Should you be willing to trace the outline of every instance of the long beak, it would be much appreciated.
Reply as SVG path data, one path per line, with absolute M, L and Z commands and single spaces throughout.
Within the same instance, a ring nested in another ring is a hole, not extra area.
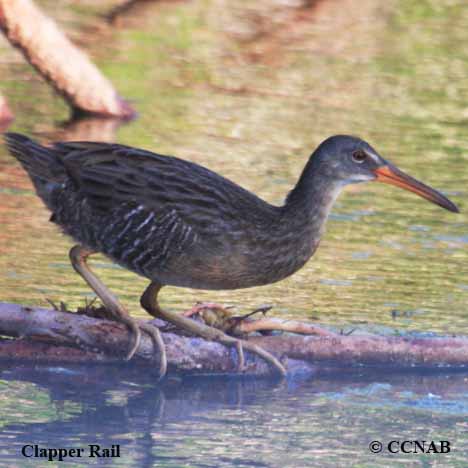
M 406 174 L 394 166 L 389 164 L 376 169 L 374 173 L 377 177 L 377 181 L 397 186 L 413 192 L 433 203 L 438 205 L 452 212 L 460 212 L 457 206 L 439 192 Z

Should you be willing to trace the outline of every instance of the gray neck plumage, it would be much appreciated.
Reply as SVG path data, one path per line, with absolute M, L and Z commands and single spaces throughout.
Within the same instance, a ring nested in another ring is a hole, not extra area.
M 313 158 L 308 161 L 295 187 L 287 196 L 283 209 L 284 214 L 289 220 L 295 228 L 303 230 L 305 235 L 311 236 L 317 245 L 324 230 L 326 222 L 335 201 L 344 186 L 342 182 L 332 178 L 320 171 L 320 167 L 314 167 Z

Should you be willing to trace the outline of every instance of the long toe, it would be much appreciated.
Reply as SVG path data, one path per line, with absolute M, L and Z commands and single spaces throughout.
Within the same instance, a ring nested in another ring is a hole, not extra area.
M 238 340 L 236 346 L 238 358 L 238 362 L 237 369 L 238 373 L 240 373 L 244 372 L 245 368 L 245 361 L 242 342 L 241 340 Z
M 141 330 L 148 334 L 152 341 L 153 345 L 153 354 L 156 356 L 159 363 L 159 378 L 164 377 L 167 371 L 167 363 L 166 350 L 159 329 L 151 325 L 142 323 L 140 324 L 132 318 L 128 316 L 128 320 L 125 320 L 126 325 L 130 328 L 132 340 L 132 344 L 126 357 L 127 362 L 128 361 L 133 358 L 141 343 Z
M 140 328 L 137 322 L 128 316 L 128 320 L 121 320 L 130 328 L 130 343 L 129 350 L 126 356 L 125 360 L 128 361 L 132 359 L 140 345 L 141 341 L 141 333 Z
M 159 364 L 159 379 L 162 379 L 165 375 L 167 371 L 167 363 L 166 348 L 159 330 L 157 327 L 147 324 L 141 324 L 140 326 L 141 330 L 147 333 L 150 337 L 152 341 L 153 345 L 153 356 L 157 357 Z
M 273 355 L 267 351 L 246 340 L 240 340 L 232 336 L 228 335 L 221 330 L 179 314 L 159 308 L 152 310 L 148 307 L 153 315 L 158 317 L 193 335 L 201 337 L 207 340 L 219 342 L 229 347 L 236 347 L 239 352 L 240 362 L 242 365 L 243 349 L 257 355 L 267 362 L 274 370 L 278 374 L 282 376 L 286 376 L 286 370 L 279 360 Z M 241 341 L 241 347 L 237 344 Z M 147 293 L 145 291 L 144 298 Z
M 278 376 L 285 377 L 287 373 L 286 369 L 283 365 L 274 355 L 262 348 L 258 346 L 253 344 L 246 340 L 237 340 L 238 344 L 237 342 L 235 345 L 238 351 L 239 356 L 239 360 L 238 367 L 242 366 L 242 370 L 245 370 L 244 361 L 244 355 L 243 350 L 245 349 L 259 356 L 270 365 Z

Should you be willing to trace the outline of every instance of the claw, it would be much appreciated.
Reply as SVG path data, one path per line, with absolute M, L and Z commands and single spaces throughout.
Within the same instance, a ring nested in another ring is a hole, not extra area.
M 159 351 L 159 361 L 160 379 L 165 375 L 167 367 L 167 361 L 164 343 L 161 338 L 159 330 L 151 326 L 145 324 L 139 325 L 139 323 L 129 315 L 127 310 L 121 305 L 117 298 L 90 269 L 86 262 L 87 258 L 95 252 L 81 245 L 75 245 L 70 251 L 70 259 L 73 267 L 82 277 L 101 300 L 108 314 L 107 318 L 124 324 L 129 328 L 130 334 L 130 342 L 129 349 L 125 357 L 126 361 L 132 359 L 140 345 L 141 341 L 141 330 L 145 331 L 152 338 L 155 353 Z M 85 312 L 93 309 L 91 304 L 86 303 Z M 51 305 L 56 306 L 52 303 Z
M 154 353 L 159 355 L 159 379 L 163 378 L 167 371 L 167 359 L 165 346 L 158 328 L 151 325 L 143 324 L 139 324 L 132 319 L 132 321 L 127 323 L 129 327 L 134 341 L 129 350 L 125 359 L 127 361 L 132 359 L 141 343 L 141 331 L 146 332 L 150 337 L 153 343 Z
M 239 358 L 239 369 L 244 367 L 244 348 L 253 353 L 259 356 L 272 366 L 275 371 L 284 377 L 286 375 L 286 371 L 284 367 L 275 356 L 263 349 L 248 341 L 242 341 L 226 334 L 223 331 L 192 319 L 183 314 L 179 314 L 165 310 L 159 307 L 157 300 L 158 294 L 162 286 L 158 283 L 152 281 L 141 297 L 140 302 L 143 308 L 153 316 L 164 320 L 193 335 L 201 337 L 207 340 L 219 342 L 230 347 L 236 347 Z M 194 310 L 192 309 L 188 315 L 190 316 Z
M 154 349 L 154 351 L 158 350 L 159 360 L 159 379 L 162 379 L 165 375 L 167 371 L 167 362 L 166 349 L 159 330 L 158 328 L 150 325 L 143 324 L 139 327 L 148 334 L 152 340 Z
M 129 347 L 129 350 L 126 356 L 125 360 L 128 361 L 132 359 L 140 345 L 141 339 L 141 333 L 140 329 L 137 324 L 137 323 L 132 320 L 131 320 L 126 323 L 129 328 L 130 328 L 131 336 L 133 339 L 133 346 L 132 343 Z
M 238 362 L 237 371 L 240 373 L 244 372 L 245 368 L 245 362 L 243 350 L 242 341 L 238 340 L 236 344 L 236 346 L 238 357 Z

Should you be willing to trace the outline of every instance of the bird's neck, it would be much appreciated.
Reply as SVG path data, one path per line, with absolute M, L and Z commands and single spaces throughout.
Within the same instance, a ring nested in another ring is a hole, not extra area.
M 320 172 L 319 168 L 315 168 L 311 159 L 306 166 L 294 189 L 290 192 L 282 209 L 284 214 L 283 222 L 290 223 L 305 236 L 309 237 L 313 245 L 314 251 L 324 231 L 325 225 L 333 205 L 336 199 L 343 188 L 343 184 L 339 181 L 330 178 Z

